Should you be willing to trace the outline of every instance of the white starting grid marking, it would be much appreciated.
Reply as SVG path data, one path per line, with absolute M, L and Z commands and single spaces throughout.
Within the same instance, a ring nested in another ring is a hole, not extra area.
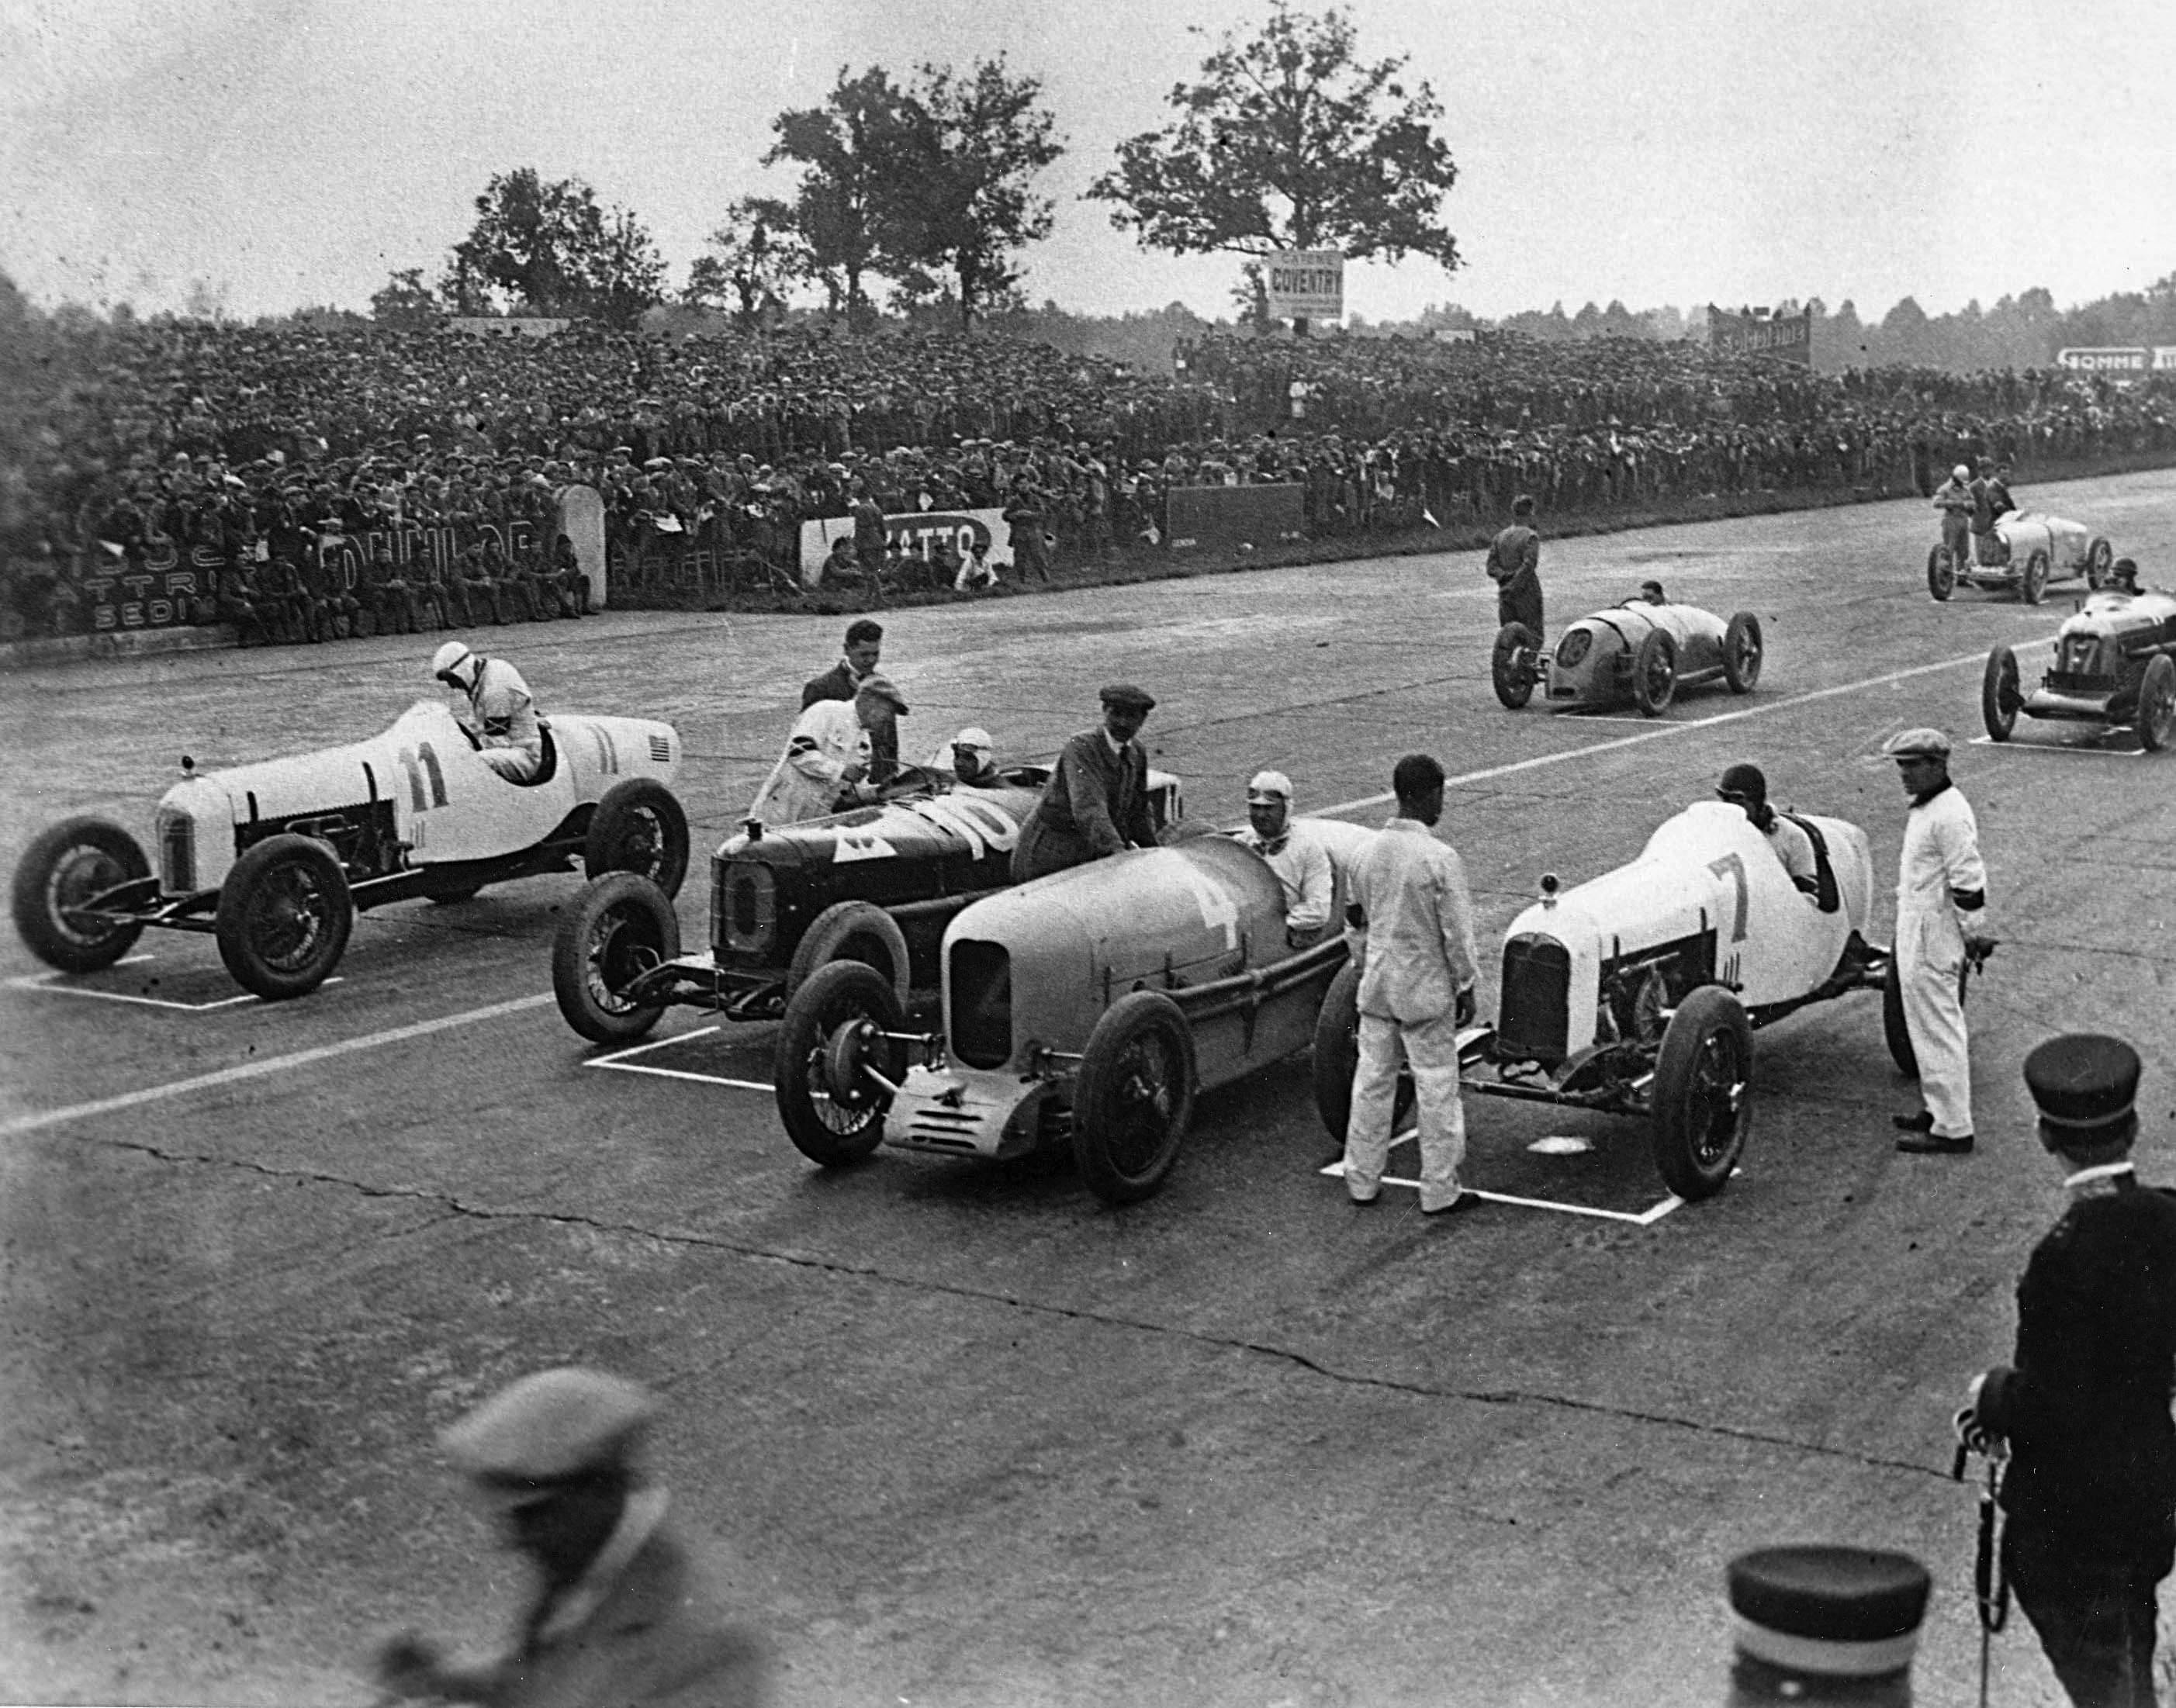
M 203 1013 L 243 1004 L 264 1003 L 266 999 L 247 992 L 224 998 L 193 1003 L 54 982 L 72 975 L 56 971 L 17 977 L 9 981 L 10 987 L 36 993 L 85 998 L 188 1013 Z M 146 954 L 126 957 L 112 965 L 122 966 L 151 961 L 157 957 Z M 345 982 L 340 975 L 323 981 L 328 986 Z
M 630 1058 L 720 1032 L 721 1026 L 715 1025 L 647 1042 L 585 1061 L 584 1066 L 766 1092 L 775 1090 L 771 1084 L 693 1071 L 666 1068 L 632 1062 Z
M 1630 1212 L 1499 1193 L 1468 1187 L 1464 1189 L 1484 1201 L 1545 1211 L 1616 1221 L 1644 1227 L 1651 1226 L 1684 1205 L 1686 1201 L 1673 1194 L 1644 1211 Z M 1317 1172 L 1325 1178 L 1343 1179 L 1346 1167 L 1341 1158 L 1324 1167 Z M 1420 1181 L 1385 1174 L 1380 1183 L 1419 1190 Z M 1391 1142 L 1393 1150 L 1417 1138 L 1417 1129 L 1397 1135 Z
M 2144 747 L 2120 748 L 2095 745 L 2103 737 L 2092 737 L 2082 742 L 2010 740 L 1998 742 L 1984 734 L 1970 738 L 1969 745 L 2019 753 L 2071 754 L 2135 760 L 2150 757 Z

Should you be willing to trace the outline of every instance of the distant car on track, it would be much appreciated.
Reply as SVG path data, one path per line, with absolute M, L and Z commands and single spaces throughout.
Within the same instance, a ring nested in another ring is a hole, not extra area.
M 2059 629 L 2052 665 L 2030 694 L 2022 691 L 2016 653 L 2005 645 L 1992 648 L 1983 675 L 1983 724 L 1995 742 L 2010 741 L 2018 716 L 2133 727 L 2147 751 L 2158 751 L 2176 741 L 2176 597 L 2163 590 L 2141 592 L 2104 591 L 2093 594 Z
M 2014 591 L 2025 604 L 2038 604 L 2049 581 L 2084 577 L 2092 589 L 2098 590 L 2106 583 L 2114 555 L 2108 539 L 2092 533 L 2084 525 L 2038 512 L 2014 511 L 1997 519 L 1993 537 L 1998 562 L 1977 564 L 1956 563 L 1948 546 L 1938 543 L 1929 551 L 1926 570 L 1928 591 L 1935 601 L 1947 601 L 1957 586 Z
M 1722 680 L 1735 693 L 1750 693 L 1759 680 L 1764 656 L 1762 629 L 1756 614 L 1740 611 L 1726 620 L 1697 607 L 1635 600 L 1580 619 L 1566 628 L 1552 650 L 1543 653 L 1539 637 L 1520 623 L 1506 623 L 1498 633 L 1492 655 L 1492 682 L 1499 700 L 1509 710 L 1525 707 L 1537 686 L 1546 683 L 1545 701 L 1553 709 L 1597 709 L 1632 704 L 1650 716 L 1666 710 L 1679 689 Z
M 214 934 L 226 968 L 246 989 L 269 999 L 300 996 L 322 984 L 341 960 L 356 911 L 418 896 L 443 902 L 465 900 L 487 885 L 582 864 L 589 873 L 638 873 L 671 895 L 686 872 L 688 838 L 685 813 L 672 789 L 683 753 L 670 724 L 622 717 L 557 715 L 545 726 L 543 762 L 533 781 L 513 783 L 488 766 L 443 702 L 416 703 L 382 734 L 347 746 L 210 772 L 193 769 L 160 800 L 153 821 L 157 871 L 125 828 L 101 817 L 73 817 L 35 837 L 14 873 L 12 901 L 15 926 L 32 950 L 54 967 L 80 973 L 113 965 L 152 925 Z

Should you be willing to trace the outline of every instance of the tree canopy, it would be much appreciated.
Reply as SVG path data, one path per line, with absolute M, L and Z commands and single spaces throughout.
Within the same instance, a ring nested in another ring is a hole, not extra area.
M 913 221 L 901 193 L 922 151 L 915 104 L 882 68 L 873 68 L 854 78 L 843 67 L 822 106 L 783 112 L 772 121 L 777 140 L 762 159 L 765 166 L 790 161 L 803 168 L 792 205 L 792 225 L 802 246 L 808 275 L 824 287 L 832 309 L 858 321 L 873 308 L 865 282 L 871 276 L 900 278 L 914 267 Z
M 661 300 L 665 265 L 646 230 L 628 209 L 601 206 L 592 188 L 578 177 L 545 182 L 532 166 L 493 176 L 475 204 L 478 216 L 468 236 L 451 250 L 441 291 L 458 311 L 470 313 L 504 312 L 517 307 L 543 315 L 588 315 L 624 324 Z

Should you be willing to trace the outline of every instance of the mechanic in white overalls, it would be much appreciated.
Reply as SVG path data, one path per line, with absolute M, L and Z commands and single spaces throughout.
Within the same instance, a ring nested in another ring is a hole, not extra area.
M 1920 728 L 1901 732 L 1885 743 L 1884 752 L 1896 760 L 1904 791 L 1911 797 L 1900 862 L 1895 950 L 1906 1022 L 1917 1061 L 1924 1109 L 1912 1115 L 1896 1117 L 1899 1150 L 1918 1154 L 1967 1154 L 1973 1148 L 1967 1034 L 1962 1011 L 1962 972 L 1968 955 L 1982 955 L 1994 946 L 1988 928 L 1987 882 L 1973 812 L 1948 777 L 1949 739 L 1937 729 Z
M 477 742 L 484 763 L 510 781 L 525 782 L 536 776 L 543 759 L 543 733 L 528 686 L 518 670 L 503 660 L 486 657 L 458 641 L 448 641 L 438 650 L 432 664 L 434 677 L 457 691 L 461 697 L 454 708 L 455 719 Z

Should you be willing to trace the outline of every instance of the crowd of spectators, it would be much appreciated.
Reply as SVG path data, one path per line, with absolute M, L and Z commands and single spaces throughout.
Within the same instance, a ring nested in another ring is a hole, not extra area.
M 819 324 L 674 340 L 578 326 L 547 337 L 295 321 L 275 327 L 164 320 L 74 326 L 0 487 L 1 622 L 10 636 L 86 626 L 84 585 L 177 549 L 209 570 L 185 616 L 238 623 L 261 639 L 312 639 L 359 628 L 574 613 L 586 602 L 577 570 L 551 528 L 554 491 L 579 481 L 603 492 L 613 583 L 639 591 L 645 563 L 699 538 L 761 585 L 802 586 L 801 523 L 811 518 L 994 509 L 1012 520 L 1019 575 L 1169 538 L 1168 493 L 1179 487 L 1289 481 L 1303 487 L 1307 529 L 1317 536 L 1494 522 L 1520 492 L 1537 497 L 1542 517 L 1663 509 L 1694 495 L 1828 488 L 1881 495 L 1926 490 L 1948 465 L 1985 453 L 2013 459 L 2021 481 L 2176 451 L 2166 381 L 2130 388 L 2058 369 L 1968 375 L 1893 368 L 1832 376 L 1689 343 L 1211 335 L 1179 349 L 1170 376 L 998 336 L 899 330 L 858 336 Z M 870 551 L 865 529 L 856 549 L 834 552 L 831 572 L 859 570 L 872 597 L 900 581 L 951 585 L 962 565 Z M 326 552 L 324 545 L 451 528 L 460 550 Z

